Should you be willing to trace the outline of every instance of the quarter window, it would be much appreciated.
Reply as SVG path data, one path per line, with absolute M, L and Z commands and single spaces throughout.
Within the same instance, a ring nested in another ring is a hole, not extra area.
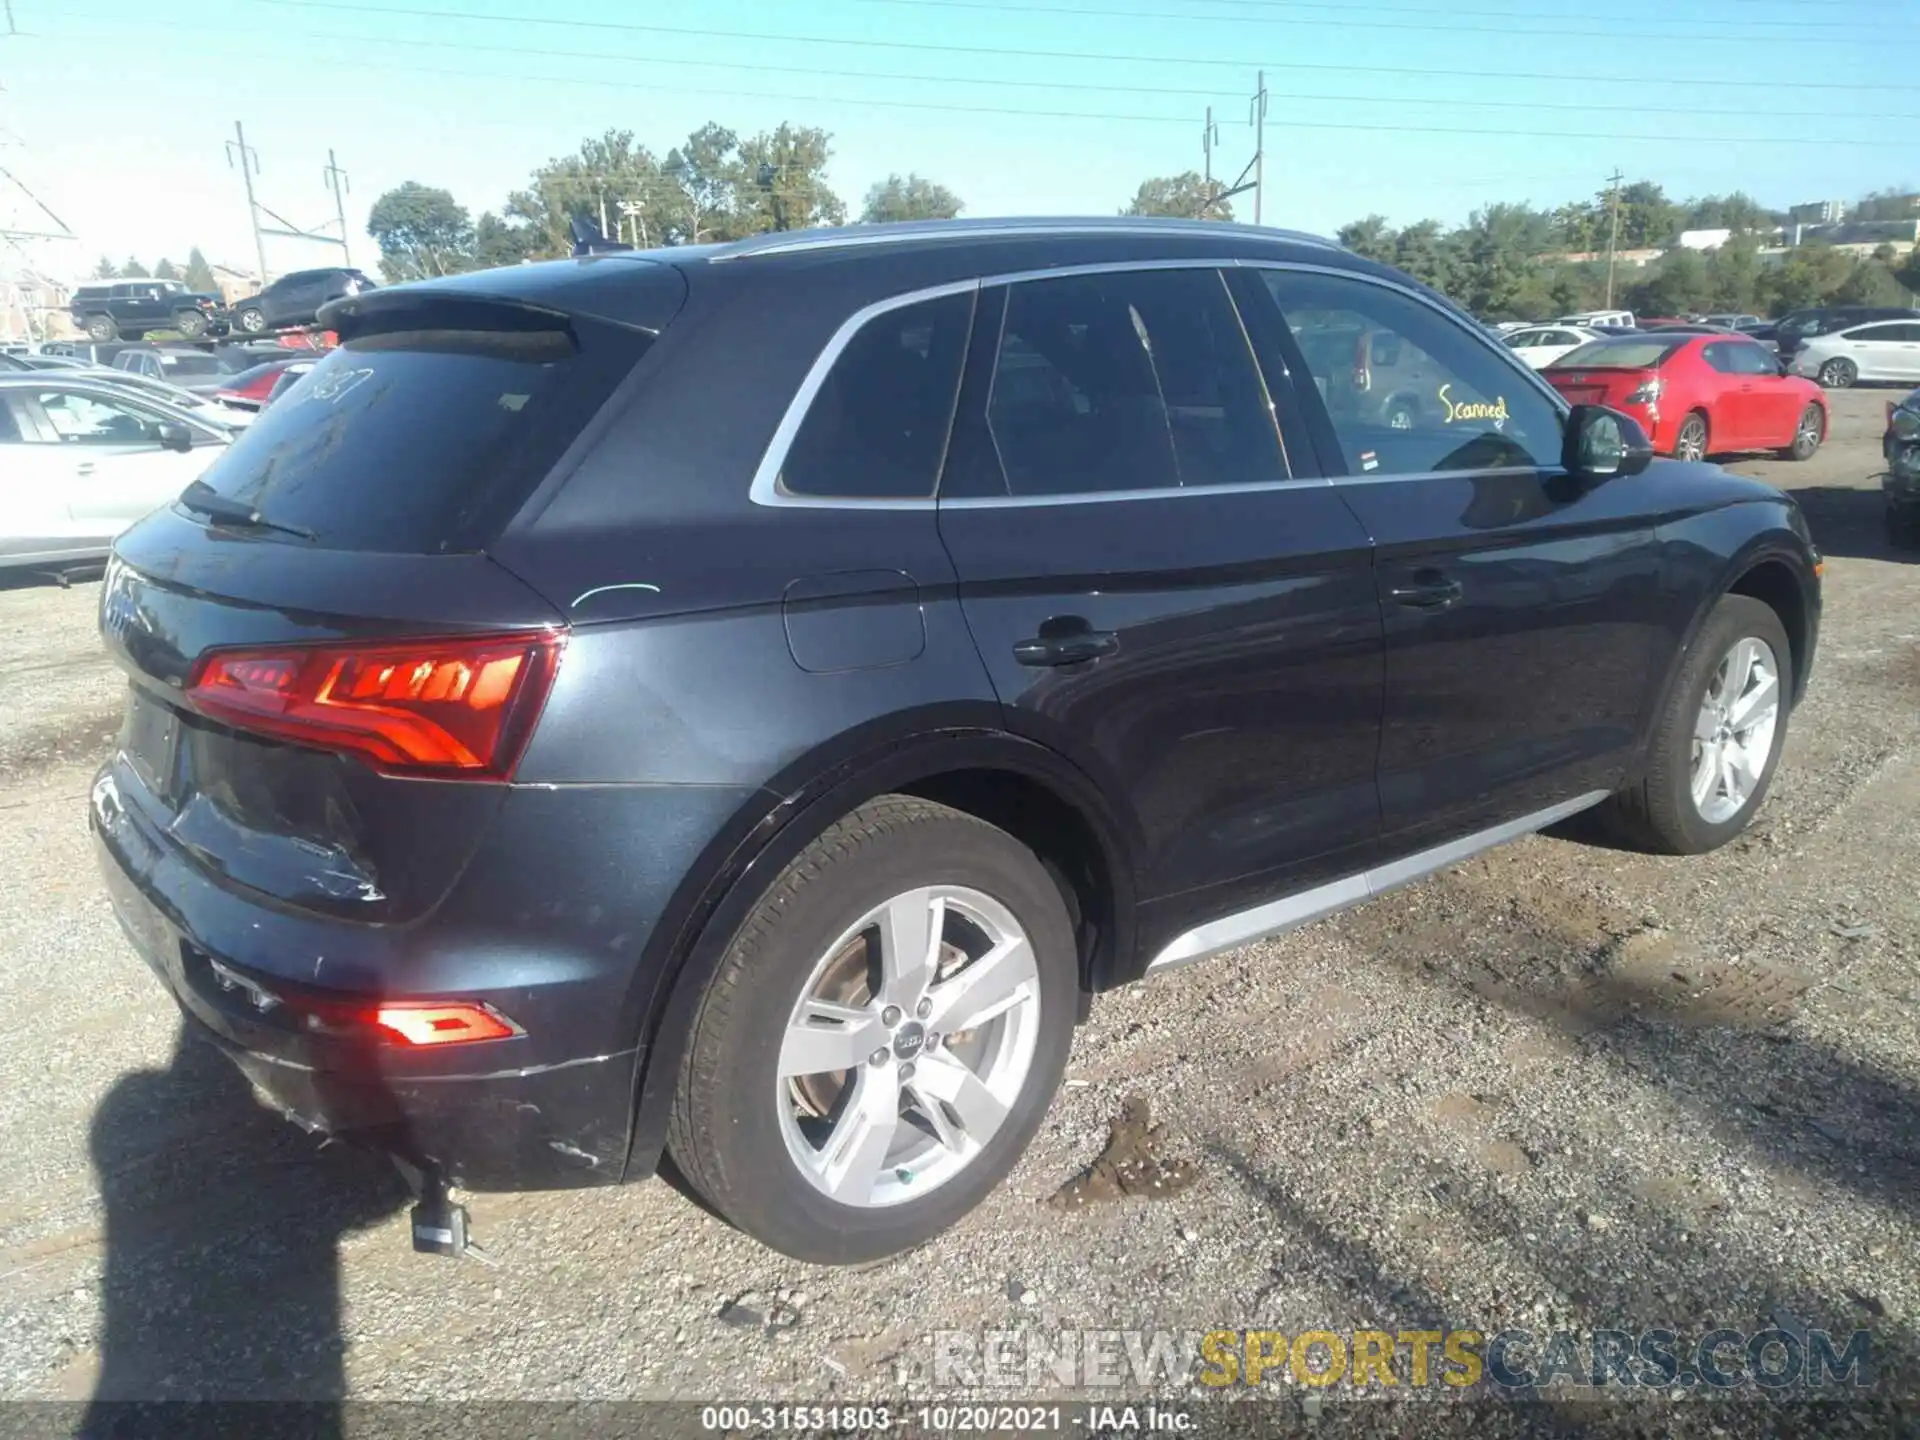
M 1507 353 L 1409 295 L 1364 281 L 1303 271 L 1263 270 L 1262 275 L 1287 322 L 1330 419 L 1350 473 L 1388 475 L 1450 470 L 1558 465 L 1563 431 L 1560 412 Z
M 783 462 L 779 485 L 789 494 L 846 498 L 931 498 L 943 457 L 971 324 L 974 295 L 967 291 L 885 311 L 862 326 L 837 357 L 811 403 Z
M 1731 373 L 1758 376 L 1776 376 L 1780 373 L 1777 359 L 1755 343 L 1731 342 L 1722 347 L 1726 350 Z
M 1039 496 L 1266 483 L 1288 475 L 1273 415 L 1237 313 L 1217 270 L 1166 269 L 1101 273 L 1010 285 L 986 418 L 998 471 L 982 488 L 992 493 Z

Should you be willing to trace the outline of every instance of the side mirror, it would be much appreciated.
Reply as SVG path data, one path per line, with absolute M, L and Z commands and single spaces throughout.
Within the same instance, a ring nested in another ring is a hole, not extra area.
M 165 450 L 183 453 L 190 451 L 194 442 L 193 432 L 185 425 L 170 421 L 161 423 L 158 430 L 158 439 L 161 446 Z
M 1783 377 L 1791 375 L 1791 364 L 1788 358 L 1776 353 L 1774 359 L 1778 373 Z
M 1564 436 L 1562 464 L 1569 473 L 1585 479 L 1598 480 L 1638 474 L 1645 470 L 1653 457 L 1653 446 L 1642 428 L 1629 416 L 1599 405 L 1576 405 L 1571 408 Z

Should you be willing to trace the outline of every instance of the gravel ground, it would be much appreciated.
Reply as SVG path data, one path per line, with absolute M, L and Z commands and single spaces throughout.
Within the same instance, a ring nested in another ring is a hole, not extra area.
M 0 1398 L 810 1398 L 897 1393 L 932 1356 L 932 1331 L 1479 1328 L 1872 1329 L 1881 1392 L 1912 1396 L 1920 1302 L 1920 886 L 1920 749 L 1920 565 L 1881 547 L 1876 476 L 1886 392 L 1837 392 L 1834 436 L 1813 463 L 1738 462 L 1801 495 L 1830 564 L 1820 666 L 1769 803 L 1752 833 L 1710 858 L 1657 860 L 1561 836 L 1532 839 L 1348 915 L 1097 1002 L 1044 1130 L 1010 1182 L 961 1227 L 916 1255 L 844 1272 L 794 1265 L 733 1233 L 663 1182 L 610 1191 L 479 1198 L 473 1219 L 494 1264 L 416 1258 L 408 1247 L 402 1194 L 382 1164 L 311 1140 L 255 1108 L 225 1065 L 177 1041 L 175 1014 L 119 936 L 93 873 L 82 812 L 91 767 L 114 731 L 120 688 L 93 639 L 94 585 L 0 589 L 0 986 L 0 1120 L 12 1161 L 0 1175 Z M 1126 1198 L 1067 1211 L 1042 1203 L 1095 1157 L 1125 1099 L 1149 1099 L 1167 1154 L 1194 1166 L 1195 1183 L 1163 1202 Z

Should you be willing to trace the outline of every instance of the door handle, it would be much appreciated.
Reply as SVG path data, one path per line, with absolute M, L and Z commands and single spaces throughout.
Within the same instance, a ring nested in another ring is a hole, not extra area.
M 1034 637 L 1014 643 L 1013 651 L 1016 662 L 1033 667 L 1057 667 L 1081 663 L 1114 653 L 1119 649 L 1118 636 L 1112 632 L 1085 630 L 1076 630 L 1064 634 Z
M 95 464 L 91 461 L 83 461 L 76 464 L 75 473 L 80 476 L 92 476 L 95 471 Z
M 1418 609 L 1434 610 L 1448 608 L 1463 598 L 1464 590 L 1459 581 L 1434 578 L 1389 591 L 1392 599 L 1401 606 Z

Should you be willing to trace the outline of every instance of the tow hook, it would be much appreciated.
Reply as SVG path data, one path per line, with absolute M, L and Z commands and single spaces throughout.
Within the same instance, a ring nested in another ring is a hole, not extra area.
M 394 1163 L 416 1198 L 410 1216 L 413 1249 L 418 1253 L 477 1259 L 489 1264 L 497 1263 L 470 1238 L 470 1215 L 466 1208 L 452 1200 L 450 1186 L 442 1169 L 431 1162 L 417 1166 L 395 1155 Z

